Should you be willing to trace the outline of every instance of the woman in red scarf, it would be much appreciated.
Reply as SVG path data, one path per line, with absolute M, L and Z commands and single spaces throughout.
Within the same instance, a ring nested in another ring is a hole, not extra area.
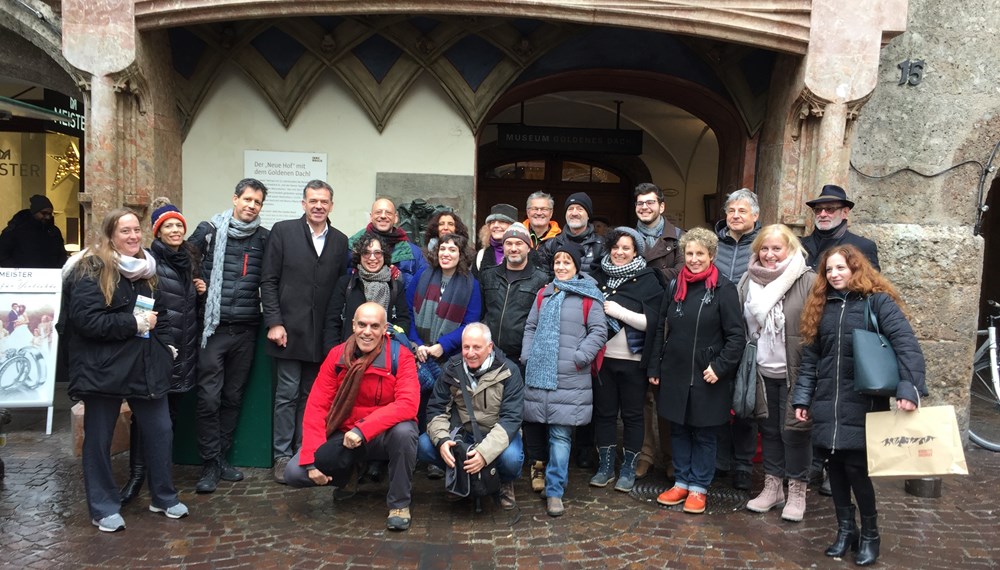
M 736 286 L 721 276 L 713 263 L 717 251 L 718 237 L 704 228 L 694 228 L 682 236 L 677 246 L 684 252 L 685 264 L 679 276 L 671 282 L 663 298 L 649 370 L 649 383 L 659 385 L 658 414 L 670 421 L 675 485 L 657 497 L 659 504 L 674 505 L 683 503 L 685 512 L 696 514 L 705 512 L 707 490 L 714 478 L 716 450 L 716 428 L 729 421 L 732 402 L 732 382 L 745 344 L 744 325 Z

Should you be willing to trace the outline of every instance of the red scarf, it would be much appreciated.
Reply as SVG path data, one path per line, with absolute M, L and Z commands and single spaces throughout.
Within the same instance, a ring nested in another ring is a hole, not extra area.
M 709 269 L 696 274 L 691 273 L 686 264 L 682 269 L 678 278 L 674 300 L 676 302 L 683 302 L 686 296 L 688 283 L 704 281 L 707 289 L 712 290 L 717 286 L 719 274 L 716 266 L 712 264 Z

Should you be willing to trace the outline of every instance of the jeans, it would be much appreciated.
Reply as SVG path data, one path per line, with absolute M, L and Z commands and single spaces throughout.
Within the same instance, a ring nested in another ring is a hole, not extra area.
M 84 419 L 83 465 L 85 489 L 91 518 L 97 520 L 120 512 L 121 507 L 119 489 L 114 480 L 110 453 L 113 434 L 122 402 L 122 397 L 84 396 L 83 400 L 85 408 Z M 148 475 L 151 504 L 157 508 L 166 509 L 178 504 L 179 500 L 172 479 L 172 428 L 166 398 L 153 399 L 127 398 L 134 420 L 138 424 L 146 444 L 142 448 Z
M 197 425 L 199 452 L 203 460 L 215 459 L 229 451 L 238 421 L 244 393 L 253 359 L 258 327 L 254 325 L 236 325 L 220 324 L 215 332 L 208 340 L 206 346 L 199 351 L 197 395 Z
M 273 458 L 290 457 L 300 447 L 302 434 L 302 420 L 307 398 L 319 369 L 320 363 L 278 358 L 274 358 L 275 385 L 273 421 Z
M 617 441 L 617 419 L 620 411 L 623 427 L 623 447 L 627 450 L 637 452 L 642 448 L 644 432 L 644 402 L 649 384 L 645 370 L 635 361 L 611 358 L 606 358 L 594 387 L 593 407 L 596 445 L 600 447 L 615 445 Z
M 697 427 L 671 422 L 671 435 L 673 450 L 673 460 L 675 471 L 676 486 L 693 492 L 706 493 L 713 480 L 715 464 L 717 442 L 716 435 L 719 426 L 705 427 Z
M 529 456 L 534 459 L 544 456 L 544 447 L 548 452 L 548 460 L 546 466 L 545 480 L 546 484 L 545 491 L 547 497 L 562 498 L 568 479 L 569 461 L 572 445 L 573 426 L 568 426 L 525 422 L 522 426 L 529 450 Z
M 418 436 L 416 422 L 411 420 L 398 423 L 379 435 L 364 443 L 362 456 L 368 461 L 388 461 L 389 489 L 387 496 L 387 505 L 389 509 L 404 508 L 410 506 L 412 475 L 416 461 L 416 452 Z M 310 487 L 315 485 L 300 464 L 299 453 L 295 453 L 287 465 L 284 474 L 286 483 L 292 487 Z M 352 461 L 341 473 L 323 473 L 338 481 L 348 481 L 350 472 L 354 466 Z M 340 450 L 349 451 L 342 445 L 342 434 L 333 434 L 339 436 L 334 444 L 334 437 L 321 447 L 336 445 L 341 447 L 327 450 L 335 453 Z
M 791 430 L 785 428 L 785 419 L 788 391 L 785 378 L 775 378 L 763 377 L 768 403 L 768 418 L 762 421 L 759 426 L 762 439 L 762 451 L 764 471 L 769 475 L 807 482 L 809 467 L 812 459 L 811 430 Z
M 516 433 L 502 453 L 495 460 L 498 473 L 501 482 L 508 482 L 516 480 L 520 477 L 524 459 L 524 453 L 522 439 L 520 433 Z M 435 465 L 443 469 L 448 469 L 437 448 L 435 448 L 428 435 L 425 433 L 420 435 L 418 442 L 417 460 Z M 470 435 L 466 435 L 464 439 L 466 443 L 473 443 L 474 438 Z

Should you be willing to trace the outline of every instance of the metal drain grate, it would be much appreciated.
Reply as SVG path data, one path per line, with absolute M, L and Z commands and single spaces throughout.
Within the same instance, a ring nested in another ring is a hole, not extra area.
M 708 493 L 706 514 L 728 513 L 743 510 L 750 497 L 749 493 L 732 488 L 726 481 L 711 484 Z M 638 501 L 655 504 L 658 495 L 669 488 L 669 483 L 664 479 L 645 481 L 638 481 L 629 494 L 630 497 Z M 683 511 L 683 504 L 671 507 L 659 506 L 662 508 L 672 510 Z

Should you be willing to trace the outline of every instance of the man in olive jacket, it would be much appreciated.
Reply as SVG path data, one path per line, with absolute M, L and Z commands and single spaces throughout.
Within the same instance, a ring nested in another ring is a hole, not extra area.
M 347 246 L 347 236 L 331 226 L 328 217 L 333 205 L 333 192 L 328 183 L 313 179 L 304 187 L 302 205 L 305 214 L 301 218 L 277 222 L 272 228 L 264 258 L 263 273 L 260 287 L 264 322 L 268 329 L 266 351 L 274 360 L 276 383 L 274 399 L 273 436 L 274 480 L 283 484 L 285 467 L 300 445 L 302 420 L 308 394 L 326 354 L 323 350 L 323 329 L 326 308 L 332 292 L 332 284 L 336 283 L 346 270 L 343 253 Z
M 481 323 L 472 323 L 466 326 L 462 336 L 462 355 L 456 355 L 449 360 L 435 384 L 426 412 L 427 430 L 418 440 L 418 459 L 445 468 L 456 468 L 452 447 L 457 443 L 451 434 L 454 428 L 460 428 L 455 436 L 471 444 L 475 443 L 474 434 L 462 387 L 468 391 L 476 420 L 483 438 L 469 453 L 464 465 L 458 467 L 473 475 L 495 461 L 501 483 L 500 498 L 503 509 L 513 509 L 516 505 L 512 483 L 520 476 L 524 455 L 520 432 L 522 420 L 524 383 L 518 367 L 494 347 L 488 327 Z

